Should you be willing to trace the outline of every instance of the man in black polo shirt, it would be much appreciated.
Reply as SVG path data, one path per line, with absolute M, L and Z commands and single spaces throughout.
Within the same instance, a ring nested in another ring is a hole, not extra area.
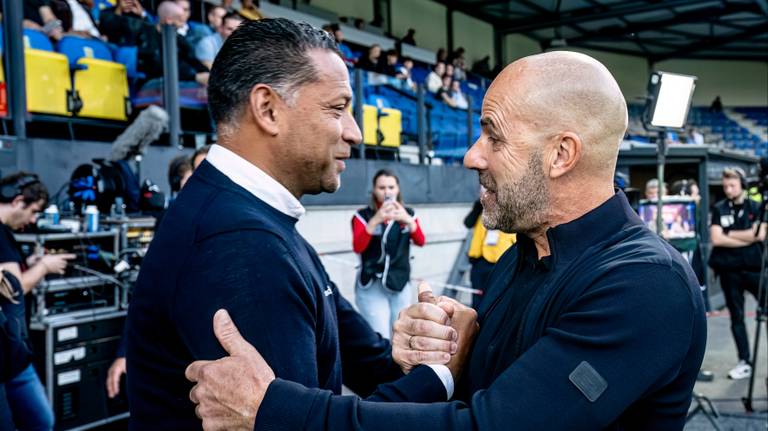
M 727 375 L 732 379 L 743 379 L 751 376 L 750 353 L 748 338 L 744 320 L 744 292 L 748 291 L 757 298 L 762 248 L 761 243 L 765 236 L 765 223 L 761 224 L 759 235 L 756 229 L 760 209 L 758 203 L 746 197 L 744 172 L 738 168 L 727 168 L 722 173 L 723 189 L 727 198 L 716 203 L 712 211 L 710 232 L 713 248 L 709 263 L 719 277 L 731 321 L 731 329 L 737 349 L 739 362 Z

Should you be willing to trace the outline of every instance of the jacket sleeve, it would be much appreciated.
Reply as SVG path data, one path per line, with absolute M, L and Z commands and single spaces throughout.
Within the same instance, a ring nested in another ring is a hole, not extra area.
M 367 223 L 358 212 L 352 218 L 353 250 L 356 254 L 360 254 L 365 251 L 369 244 L 372 236 L 366 231 Z
M 220 358 L 226 355 L 212 331 L 212 317 L 219 308 L 226 308 L 245 339 L 256 347 L 272 366 L 276 375 L 309 386 L 319 386 L 315 331 L 316 325 L 315 298 L 309 283 L 303 276 L 281 239 L 266 231 L 251 230 L 228 233 L 215 236 L 196 246 L 200 251 L 193 251 L 186 265 L 187 271 L 179 278 L 172 303 L 171 320 L 195 360 Z
M 392 358 L 392 351 L 390 342 L 372 329 L 362 316 L 336 291 L 337 314 L 339 325 L 339 333 L 343 378 L 344 383 L 358 395 L 372 401 L 405 402 L 424 402 L 445 401 L 447 396 L 445 387 L 433 370 L 428 367 L 419 367 L 410 373 L 421 376 L 421 378 L 401 379 L 404 375 Z
M 276 379 L 269 387 L 256 419 L 256 430 L 345 430 L 390 431 L 394 429 L 489 430 L 508 429 L 512 423 L 519 430 L 590 430 L 607 428 L 636 401 L 669 383 L 683 370 L 688 370 L 691 388 L 683 387 L 666 395 L 663 417 L 654 417 L 652 425 L 644 422 L 648 418 L 638 417 L 632 422 L 638 429 L 675 430 L 683 428 L 693 382 L 702 360 L 706 336 L 704 316 L 694 311 L 701 308 L 679 277 L 650 265 L 643 269 L 644 282 L 625 280 L 626 272 L 614 277 L 609 276 L 580 297 L 537 342 L 495 379 L 488 389 L 476 391 L 467 403 L 457 401 L 424 405 L 409 403 L 374 403 L 351 397 L 332 396 L 331 392 L 305 388 L 292 382 Z M 570 379 L 578 365 L 586 361 L 608 385 L 592 402 Z

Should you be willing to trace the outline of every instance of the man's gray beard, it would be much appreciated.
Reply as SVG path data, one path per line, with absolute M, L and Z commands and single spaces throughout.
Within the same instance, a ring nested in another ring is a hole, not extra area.
M 500 186 L 496 189 L 496 202 L 487 204 L 484 201 L 483 223 L 486 228 L 491 230 L 495 229 L 510 233 L 528 233 L 536 230 L 545 224 L 549 208 L 550 200 L 548 187 L 542 167 L 542 151 L 536 151 L 530 157 L 525 174 L 516 182 Z M 493 180 L 488 176 L 481 175 L 481 183 L 494 187 Z

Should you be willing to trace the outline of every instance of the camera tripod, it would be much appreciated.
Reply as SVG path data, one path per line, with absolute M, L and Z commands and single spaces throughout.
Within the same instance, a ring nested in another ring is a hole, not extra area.
M 752 372 L 749 378 L 749 382 L 747 394 L 742 401 L 747 412 L 754 412 L 753 404 L 754 398 L 754 389 L 755 377 L 757 373 L 759 346 L 762 326 L 766 325 L 768 309 L 768 295 L 766 289 L 766 285 L 768 274 L 768 234 L 762 242 L 762 258 L 758 288 L 756 316 L 756 325 L 754 337 L 753 351 L 750 362 L 752 368 Z M 766 207 L 768 204 L 768 194 L 765 190 L 761 190 L 763 198 L 758 219 L 759 221 L 755 236 L 759 235 L 760 225 L 766 221 Z M 766 388 L 768 391 L 768 378 L 766 378 Z

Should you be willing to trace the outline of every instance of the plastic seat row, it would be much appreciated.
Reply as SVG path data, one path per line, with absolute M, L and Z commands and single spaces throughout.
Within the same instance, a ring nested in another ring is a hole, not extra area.
M 56 50 L 45 34 L 36 30 L 24 29 L 25 75 L 28 112 L 66 116 L 73 116 L 113 120 L 127 120 L 130 110 L 126 67 L 122 64 L 115 62 L 108 46 L 101 41 L 71 36 L 66 36 L 57 43 Z

